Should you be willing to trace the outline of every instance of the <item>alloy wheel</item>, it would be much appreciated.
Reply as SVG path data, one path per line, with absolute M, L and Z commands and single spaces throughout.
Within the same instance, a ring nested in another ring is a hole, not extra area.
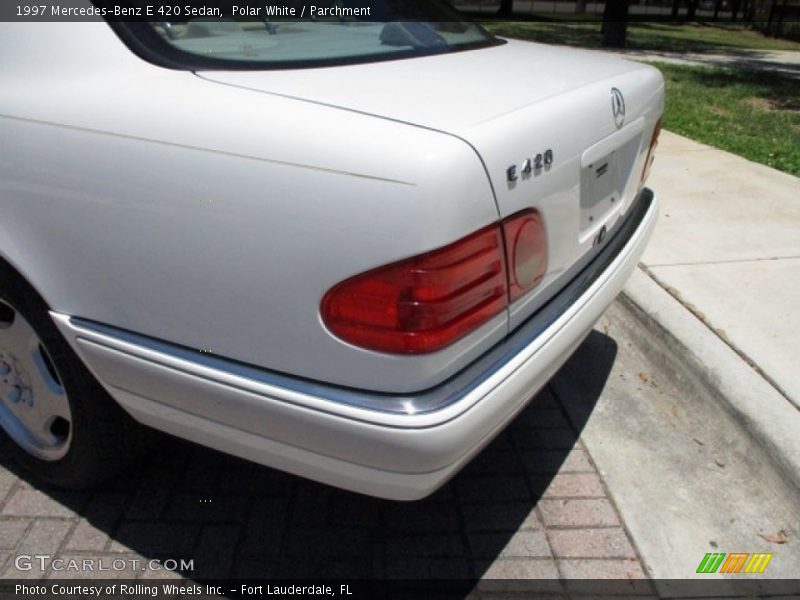
M 72 416 L 66 390 L 44 343 L 30 324 L 10 302 L 0 298 L 0 427 L 22 448 L 31 455 L 46 461 L 55 461 L 64 457 L 70 449 L 72 438 Z

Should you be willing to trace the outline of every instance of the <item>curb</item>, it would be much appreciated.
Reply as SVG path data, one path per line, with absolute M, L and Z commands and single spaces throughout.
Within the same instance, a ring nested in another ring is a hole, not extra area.
M 668 361 L 678 374 L 687 375 L 693 385 L 701 385 L 717 399 L 723 408 L 733 415 L 751 437 L 762 446 L 784 471 L 794 486 L 800 489 L 800 412 L 731 348 L 640 268 L 636 269 L 619 298 L 621 305 L 664 345 L 664 349 L 655 349 L 659 359 Z

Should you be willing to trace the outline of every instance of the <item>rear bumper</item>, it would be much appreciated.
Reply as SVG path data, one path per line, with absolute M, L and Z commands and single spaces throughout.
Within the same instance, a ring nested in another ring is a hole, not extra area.
M 155 428 L 240 457 L 346 489 L 396 500 L 415 500 L 430 494 L 460 469 L 518 413 L 574 351 L 624 285 L 638 261 L 654 228 L 658 204 L 652 192 L 644 189 L 629 211 L 625 220 L 597 254 L 566 287 L 503 342 L 457 376 L 434 389 L 413 395 L 390 396 L 343 389 L 262 371 L 60 313 L 51 316 L 76 351 L 113 397 L 136 419 Z M 375 410 L 383 402 L 393 410 Z

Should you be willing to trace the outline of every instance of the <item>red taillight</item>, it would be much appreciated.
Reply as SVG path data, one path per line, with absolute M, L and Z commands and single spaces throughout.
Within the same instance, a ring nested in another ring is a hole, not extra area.
M 657 147 L 662 125 L 661 119 L 659 119 L 655 126 L 653 134 L 644 165 L 640 182 L 640 187 L 644 185 L 649 176 L 651 167 L 655 157 L 655 151 Z
M 497 226 L 490 226 L 443 248 L 376 269 L 345 281 L 331 289 L 322 301 L 322 317 L 327 327 L 337 336 L 357 346 L 380 351 L 399 353 L 421 353 L 435 351 L 449 344 L 502 311 L 507 303 L 506 277 L 501 238 Z
M 534 287 L 543 276 L 546 260 L 544 228 L 541 218 L 535 211 L 525 211 L 459 240 L 445 247 L 364 273 L 338 284 L 324 296 L 321 307 L 323 321 L 330 331 L 342 339 L 359 347 L 391 353 L 417 354 L 436 351 L 459 339 L 504 310 L 509 303 Z M 507 262 L 512 265 L 511 273 L 507 272 Z
M 546 236 L 543 221 L 538 212 L 531 210 L 516 215 L 505 220 L 503 225 L 506 248 L 507 264 L 511 266 L 509 270 L 509 290 L 510 302 L 513 302 L 533 288 L 541 281 L 545 274 L 547 261 Z

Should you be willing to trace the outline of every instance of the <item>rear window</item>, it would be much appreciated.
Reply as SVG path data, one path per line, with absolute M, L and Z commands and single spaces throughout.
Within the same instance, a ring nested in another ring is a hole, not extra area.
M 190 69 L 251 69 L 296 68 L 388 60 L 465 50 L 502 43 L 477 25 L 463 20 L 457 12 L 444 2 L 424 1 L 373 0 L 359 7 L 347 6 L 337 0 L 327 2 L 318 0 L 311 4 L 287 2 L 276 16 L 275 7 L 267 4 L 253 5 L 248 14 L 241 8 L 234 16 L 230 2 L 221 3 L 217 16 L 195 16 L 181 13 L 180 8 L 160 21 L 110 22 L 124 41 L 140 56 L 163 66 Z

